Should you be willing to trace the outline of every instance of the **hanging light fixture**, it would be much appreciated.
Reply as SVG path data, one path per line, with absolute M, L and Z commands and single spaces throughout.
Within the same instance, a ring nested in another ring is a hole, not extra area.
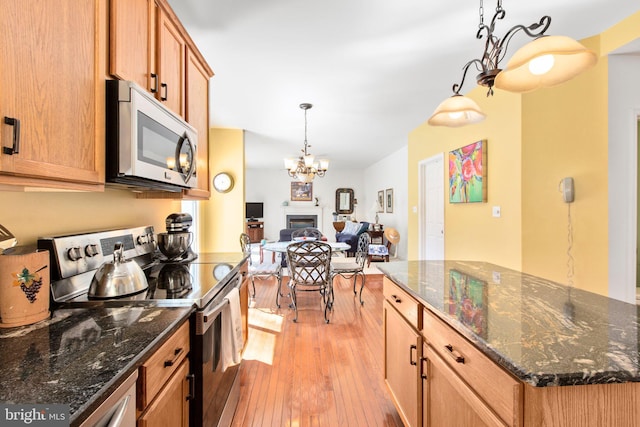
M 304 110 L 305 124 L 305 128 L 304 149 L 300 151 L 304 154 L 296 159 L 288 158 L 284 158 L 285 168 L 287 169 L 289 176 L 301 182 L 312 182 L 316 175 L 322 178 L 328 169 L 329 163 L 328 159 L 322 159 L 316 162 L 314 156 L 309 153 L 307 149 L 311 146 L 307 140 L 307 110 L 312 108 L 312 104 L 306 103 L 302 103 L 299 107 Z
M 567 81 L 591 67 L 597 62 L 597 55 L 573 39 L 563 36 L 548 36 L 544 34 L 551 24 L 550 16 L 543 16 L 539 21 L 528 26 L 518 25 L 512 27 L 500 40 L 494 33 L 496 23 L 505 17 L 506 12 L 502 7 L 502 0 L 497 0 L 496 11 L 488 27 L 484 22 L 484 13 L 483 0 L 480 0 L 479 14 L 480 22 L 476 38 L 481 39 L 486 36 L 485 47 L 481 59 L 473 59 L 465 64 L 461 81 L 453 85 L 453 96 L 440 104 L 428 121 L 429 125 L 455 127 L 484 121 L 485 115 L 474 101 L 459 94 L 469 69 L 473 64 L 479 73 L 476 77 L 477 84 L 488 88 L 487 96 L 494 95 L 493 87 L 508 91 L 522 93 L 545 87 L 550 87 Z M 534 39 L 516 52 L 503 70 L 498 67 L 506 54 L 509 42 L 519 31 Z

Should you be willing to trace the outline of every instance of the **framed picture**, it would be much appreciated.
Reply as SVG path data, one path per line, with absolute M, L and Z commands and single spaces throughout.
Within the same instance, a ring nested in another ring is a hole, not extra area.
M 481 140 L 474 143 L 449 152 L 449 203 L 462 203 L 487 202 L 487 181 L 486 176 L 487 154 L 487 140 Z
M 312 201 L 313 190 L 312 183 L 291 182 L 291 201 Z
M 385 205 L 385 201 L 384 190 L 380 190 L 379 192 L 378 190 L 378 195 L 377 208 L 376 212 L 379 213 L 383 213 L 384 211 Z
M 385 198 L 386 213 L 392 213 L 393 211 L 393 189 L 386 189 Z

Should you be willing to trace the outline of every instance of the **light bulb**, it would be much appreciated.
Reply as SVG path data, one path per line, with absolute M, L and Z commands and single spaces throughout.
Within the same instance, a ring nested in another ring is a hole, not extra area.
M 175 158 L 171 157 L 168 157 L 166 160 L 167 168 L 173 170 L 175 167 L 176 161 L 175 163 Z
M 455 120 L 460 118 L 463 117 L 464 113 L 463 111 L 456 111 L 454 112 L 449 112 L 448 114 L 450 118 Z
M 529 61 L 528 67 L 530 72 L 535 75 L 542 75 L 548 72 L 553 67 L 555 62 L 553 54 L 547 54 L 540 56 L 536 57 Z
M 310 167 L 313 165 L 314 161 L 314 156 L 309 154 L 304 156 L 304 162 L 306 167 Z

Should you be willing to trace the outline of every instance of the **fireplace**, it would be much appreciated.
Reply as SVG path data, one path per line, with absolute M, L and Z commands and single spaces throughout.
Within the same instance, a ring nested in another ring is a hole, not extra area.
M 310 227 L 317 228 L 318 226 L 317 215 L 311 215 L 305 214 L 303 215 L 286 215 L 286 228 L 301 228 Z
M 302 203 L 292 203 L 284 207 L 282 218 L 282 228 L 296 228 L 313 227 L 323 231 L 323 208 L 320 206 L 309 206 L 308 204 L 300 202 Z

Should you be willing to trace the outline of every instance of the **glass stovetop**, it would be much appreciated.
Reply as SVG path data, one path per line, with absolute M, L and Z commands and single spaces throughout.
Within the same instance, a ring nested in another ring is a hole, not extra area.
M 188 306 L 205 307 L 230 281 L 234 282 L 237 271 L 237 267 L 245 257 L 242 253 L 201 253 L 194 261 L 177 263 L 157 261 L 144 270 L 149 287 L 141 293 L 112 299 L 88 299 L 86 293 L 80 295 L 64 303 L 67 306 L 85 306 L 89 305 L 108 306 L 118 306 L 136 304 L 146 305 L 150 303 L 161 306 Z

